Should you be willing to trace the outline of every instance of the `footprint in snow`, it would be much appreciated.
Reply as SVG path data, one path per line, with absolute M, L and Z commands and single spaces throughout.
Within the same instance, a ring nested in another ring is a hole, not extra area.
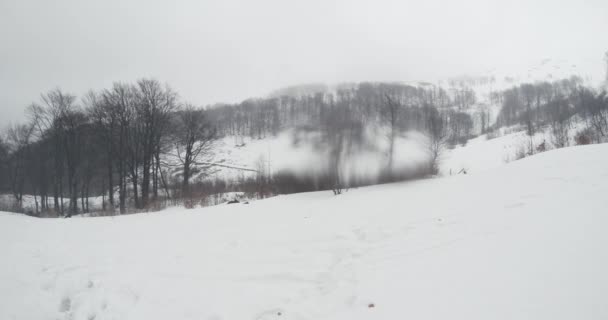
M 59 307 L 59 312 L 69 312 L 71 309 L 71 305 L 72 303 L 70 298 L 68 297 L 64 297 L 61 301 Z

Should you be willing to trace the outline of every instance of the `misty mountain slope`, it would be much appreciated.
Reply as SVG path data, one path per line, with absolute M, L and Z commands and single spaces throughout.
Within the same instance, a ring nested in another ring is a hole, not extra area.
M 208 163 L 214 164 L 200 171 L 199 179 L 237 179 L 242 176 L 256 176 L 255 170 L 263 169 L 274 174 L 286 170 L 302 175 L 310 174 L 326 163 L 324 154 L 305 141 L 295 143 L 292 130 L 285 130 L 276 137 L 270 136 L 263 139 L 258 139 L 226 137 L 217 142 L 217 151 Z M 487 133 L 471 139 L 464 145 L 458 145 L 451 149 L 446 146 L 440 156 L 439 175 L 446 176 L 456 174 L 463 169 L 470 173 L 497 168 L 517 159 L 519 154 L 528 150 L 531 140 L 534 148 L 545 142 L 547 149 L 553 149 L 553 139 L 549 126 L 539 128 L 531 139 L 523 128 L 507 127 L 497 129 L 498 136 L 489 138 Z M 425 135 L 415 131 L 411 131 L 397 139 L 395 149 L 396 170 L 412 170 L 427 163 L 429 152 Z M 377 150 L 359 155 L 357 159 L 349 158 L 349 161 L 355 160 L 356 164 L 354 168 L 359 175 L 377 175 L 386 163 L 386 139 L 381 135 L 376 136 Z M 574 135 L 586 126 L 581 119 L 575 119 L 568 134 L 570 143 L 574 144 Z
M 335 197 L 329 191 L 281 196 L 248 204 L 226 205 L 194 210 L 174 209 L 159 213 L 104 218 L 38 219 L 5 213 L 0 214 L 0 250 L 4 264 L 0 264 L 0 319 L 358 319 L 604 319 L 608 317 L 605 295 L 608 288 L 607 224 L 608 144 L 553 150 L 491 170 L 468 175 L 354 189 Z
M 327 160 L 323 149 L 311 141 L 297 140 L 298 128 L 292 124 L 281 128 L 277 135 L 266 135 L 262 138 L 252 138 L 246 135 L 227 135 L 215 142 L 214 155 L 199 166 L 200 172 L 194 179 L 225 179 L 229 181 L 252 176 L 262 168 L 273 173 L 287 170 L 297 173 L 309 173 L 326 164 Z M 519 72 L 511 69 L 509 74 L 490 69 L 485 75 L 456 77 L 436 83 L 420 82 L 403 82 L 399 84 L 422 90 L 441 89 L 451 97 L 453 103 L 448 107 L 442 107 L 441 112 L 450 112 L 465 113 L 469 115 L 473 124 L 471 134 L 465 138 L 475 137 L 492 126 L 497 126 L 497 120 L 504 103 L 497 97 L 507 90 L 526 83 L 552 82 L 561 79 L 569 79 L 577 68 L 564 61 L 554 61 L 550 59 L 545 59 Z M 366 133 L 370 142 L 374 144 L 375 150 L 366 150 L 367 154 L 359 155 L 355 165 L 365 167 L 356 169 L 358 175 L 363 171 L 363 175 L 376 175 L 387 162 L 388 145 L 387 137 L 378 126 L 369 126 Z M 429 155 L 422 132 L 410 129 L 405 132 L 395 148 L 402 153 L 394 156 L 404 170 L 421 165 Z M 294 86 L 281 89 L 269 96 L 300 98 L 317 94 L 337 94 L 338 90 L 355 89 L 361 86 L 383 85 L 389 87 L 397 83 L 343 83 L 331 85 L 315 84 Z M 495 146 L 504 143 L 503 151 L 493 147 L 490 153 L 483 153 L 482 159 L 499 157 L 499 162 L 512 161 L 521 142 L 496 140 L 491 144 Z M 448 168 L 442 168 L 441 172 L 447 174 L 456 167 L 464 168 L 464 165 L 450 163 Z M 460 104 L 459 97 L 466 92 L 471 92 L 474 97 Z M 486 138 L 481 136 L 470 141 L 481 147 L 477 142 Z M 173 174 L 181 174 L 178 166 Z M 494 130 L 505 131 L 502 125 Z M 460 159 L 462 152 L 457 152 Z M 489 167 L 483 163 L 481 167 Z
M 199 180 L 212 179 L 222 179 L 228 181 L 234 181 L 243 177 L 255 177 L 258 172 L 275 174 L 285 172 L 289 172 L 299 176 L 323 173 L 329 162 L 326 148 L 311 139 L 300 137 L 295 129 L 284 129 L 276 136 L 268 136 L 262 139 L 254 139 L 247 137 L 224 137 L 215 142 L 213 151 L 203 164 L 197 165 L 199 172 L 194 178 Z M 345 175 L 361 178 L 370 177 L 377 177 L 385 167 L 388 160 L 387 156 L 388 140 L 385 134 L 376 132 L 368 134 L 368 139 L 372 142 L 370 146 L 362 149 L 347 157 L 343 168 Z M 399 135 L 396 139 L 396 143 L 394 161 L 396 170 L 414 170 L 419 166 L 425 166 L 428 156 L 425 136 L 421 132 L 411 131 Z M 179 175 L 182 171 L 177 165 L 173 173 Z

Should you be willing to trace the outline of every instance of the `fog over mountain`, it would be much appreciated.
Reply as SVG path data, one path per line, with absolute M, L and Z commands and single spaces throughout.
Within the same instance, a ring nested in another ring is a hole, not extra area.
M 601 33 L 608 29 L 608 2 L 600 0 L 554 2 L 549 0 L 529 1 L 393 1 L 389 0 L 373 1 L 285 1 L 281 0 L 247 1 L 224 0 L 198 1 L 85 1 L 77 0 L 39 1 L 0 1 L 0 113 L 0 126 L 23 119 L 23 110 L 30 102 L 38 100 L 40 93 L 58 87 L 79 96 L 92 88 L 108 87 L 115 81 L 132 81 L 144 77 L 153 77 L 169 83 L 179 91 L 183 98 L 199 106 L 219 102 L 235 102 L 254 96 L 264 96 L 279 88 L 304 83 L 333 83 L 357 81 L 435 81 L 459 75 L 484 75 L 498 73 L 514 73 L 523 74 L 546 59 L 596 82 L 604 77 L 605 67 L 602 59 L 608 45 Z

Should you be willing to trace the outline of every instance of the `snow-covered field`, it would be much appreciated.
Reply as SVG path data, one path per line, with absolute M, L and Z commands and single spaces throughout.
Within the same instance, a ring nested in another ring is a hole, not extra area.
M 465 175 L 355 189 L 336 197 L 330 191 L 277 197 L 248 204 L 225 205 L 195 210 L 174 209 L 159 213 L 114 217 L 59 219 L 40 219 L 0 212 L 0 319 L 147 319 L 477 319 L 608 319 L 608 250 L 604 249 L 608 239 L 608 166 L 608 144 L 560 149 L 547 152 L 499 167 Z

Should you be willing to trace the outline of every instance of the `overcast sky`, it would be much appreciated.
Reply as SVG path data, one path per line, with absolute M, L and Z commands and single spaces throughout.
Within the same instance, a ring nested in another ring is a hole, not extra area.
M 608 47 L 608 0 L 550 0 L 528 1 L 510 0 L 408 1 L 311 0 L 301 1 L 277 0 L 202 0 L 198 1 L 114 0 L 94 1 L 72 0 L 0 0 L 0 126 L 21 119 L 25 105 L 39 99 L 39 93 L 58 87 L 80 96 L 88 90 L 108 87 L 115 81 L 133 81 L 142 77 L 154 77 L 173 86 L 185 100 L 202 105 L 218 102 L 235 102 L 253 96 L 262 96 L 279 87 L 310 82 L 435 80 L 464 74 L 473 75 L 492 69 L 508 70 L 527 67 L 545 58 L 561 59 L 577 66 L 583 74 L 601 78 L 604 73 L 603 56 Z

